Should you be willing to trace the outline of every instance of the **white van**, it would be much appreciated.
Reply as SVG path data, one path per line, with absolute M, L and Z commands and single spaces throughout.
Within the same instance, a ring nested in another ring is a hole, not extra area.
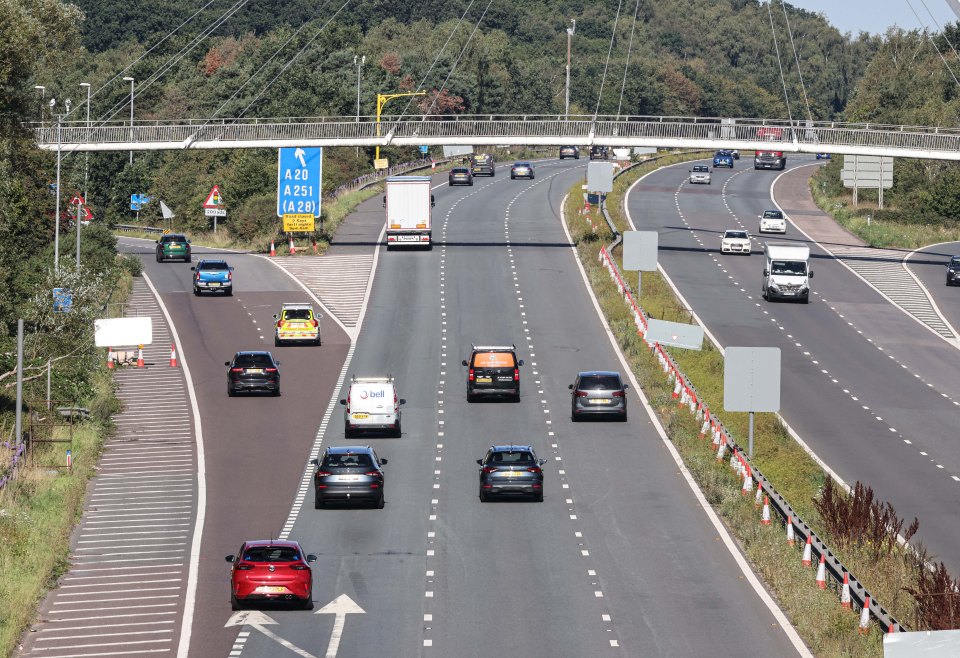
M 770 301 L 776 299 L 796 299 L 808 304 L 810 291 L 810 280 L 814 274 L 809 268 L 810 248 L 805 245 L 766 244 L 764 245 L 765 263 L 763 273 L 762 295 L 765 300 Z
M 361 377 L 353 376 L 345 399 L 338 401 L 345 407 L 344 416 L 344 436 L 349 438 L 364 430 L 386 430 L 396 437 L 401 437 L 401 415 L 400 408 L 406 401 L 398 398 L 393 376 L 388 376 Z

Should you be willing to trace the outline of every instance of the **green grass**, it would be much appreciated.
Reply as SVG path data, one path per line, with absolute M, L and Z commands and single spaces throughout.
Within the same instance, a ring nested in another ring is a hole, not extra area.
M 857 634 L 858 614 L 841 609 L 837 591 L 819 591 L 814 582 L 815 570 L 801 567 L 799 549 L 786 546 L 784 525 L 777 520 L 770 526 L 762 526 L 752 498 L 740 495 L 740 483 L 725 462 L 718 465 L 709 439 L 699 439 L 700 424 L 686 408 L 679 410 L 672 397 L 672 388 L 656 360 L 638 334 L 626 304 L 597 256 L 600 247 L 609 243 L 613 237 L 599 213 L 580 215 L 580 185 L 572 188 L 564 212 L 580 256 L 598 300 L 642 388 L 696 481 L 743 549 L 754 568 L 811 649 L 817 656 L 883 656 L 882 636 L 876 627 L 865 637 Z M 774 414 L 756 414 L 754 463 L 828 544 L 831 539 L 818 529 L 819 518 L 813 503 L 827 476 L 789 436 Z M 876 562 L 865 547 L 850 549 L 839 555 L 842 561 L 888 610 L 904 623 L 913 622 L 914 603 L 902 588 L 916 585 L 910 558 L 902 552 Z M 723 364 L 721 354 L 709 343 L 700 351 L 674 349 L 671 354 L 703 399 L 741 445 L 746 445 L 747 415 L 723 412 Z M 658 272 L 644 273 L 640 304 L 654 317 L 689 322 L 689 316 Z M 608 208 L 619 231 L 628 229 L 622 209 L 624 191 L 643 173 L 680 160 L 685 156 L 672 156 L 638 167 L 616 180 L 614 192 L 608 196 Z

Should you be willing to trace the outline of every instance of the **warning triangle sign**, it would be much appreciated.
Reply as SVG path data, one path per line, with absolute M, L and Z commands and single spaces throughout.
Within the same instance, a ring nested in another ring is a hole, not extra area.
M 82 205 L 84 204 L 84 200 L 77 195 L 76 195 L 70 200 L 69 205 L 74 206 L 78 205 Z
M 211 190 L 202 207 L 205 208 L 220 208 L 224 205 L 222 197 L 220 193 L 219 186 L 215 185 Z

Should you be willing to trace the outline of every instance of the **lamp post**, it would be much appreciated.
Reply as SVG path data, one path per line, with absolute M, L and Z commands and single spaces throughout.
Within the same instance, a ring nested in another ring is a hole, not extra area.
M 57 114 L 57 152 L 56 175 L 55 204 L 55 229 L 54 270 L 55 274 L 59 274 L 59 238 L 60 216 L 61 176 L 61 126 L 62 114 Z M 51 113 L 55 104 L 55 99 L 51 99 Z
M 130 82 L 130 140 L 133 141 L 134 113 L 134 92 L 135 78 L 127 76 L 122 80 Z M 129 162 L 132 166 L 133 160 L 133 150 L 131 150 L 129 154 Z
M 426 95 L 426 92 L 421 91 L 419 92 L 413 92 L 390 94 L 377 94 L 376 125 L 377 137 L 380 137 L 380 119 L 382 107 L 388 102 L 393 99 L 401 97 L 418 96 Z M 380 147 L 379 144 L 375 147 L 375 167 L 376 161 L 380 159 Z
M 567 37 L 567 56 L 566 75 L 565 98 L 565 119 L 569 120 L 570 90 L 571 54 L 571 39 L 575 32 L 576 23 L 575 19 L 571 19 L 571 27 L 566 29 Z
M 80 231 L 82 216 L 82 207 L 78 204 L 76 219 L 76 267 L 78 274 L 80 269 Z M 87 140 L 90 140 L 90 113 L 91 87 L 90 83 L 80 83 L 81 88 L 85 87 L 87 92 L 86 111 Z M 83 195 L 83 205 L 89 204 L 88 193 L 89 151 L 85 151 L 85 169 Z
M 45 86 L 40 85 L 36 85 L 33 87 L 41 92 L 40 120 L 42 124 L 44 117 L 45 93 Z
M 357 68 L 357 90 L 356 113 L 356 122 L 359 123 L 360 111 L 360 94 L 361 72 L 362 67 L 365 63 L 365 54 L 359 58 L 354 54 L 354 64 Z M 356 153 L 359 157 L 359 146 L 356 146 Z M 359 125 L 358 127 L 358 138 L 359 136 Z

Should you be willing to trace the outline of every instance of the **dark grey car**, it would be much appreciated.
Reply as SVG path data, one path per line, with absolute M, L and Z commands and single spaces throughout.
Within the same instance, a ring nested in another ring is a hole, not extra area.
M 232 361 L 224 362 L 229 369 L 227 375 L 227 387 L 228 395 L 232 397 L 240 392 L 267 392 L 275 396 L 280 396 L 280 375 L 279 370 L 280 362 L 276 361 L 271 353 L 267 351 L 242 351 L 236 353 Z
M 315 509 L 323 508 L 327 502 L 351 503 L 356 502 L 370 504 L 380 509 L 384 508 L 384 473 L 382 467 L 389 460 L 380 458 L 370 446 L 341 446 L 327 448 L 319 459 L 315 459 L 310 462 L 317 466 L 314 476 L 315 500 Z
M 546 459 L 538 459 L 532 446 L 526 445 L 500 445 L 490 447 L 484 458 L 476 460 L 481 467 L 479 472 L 480 484 L 479 495 L 481 502 L 487 502 L 491 496 L 516 496 L 531 497 L 538 502 L 543 502 L 543 477 L 542 466 L 546 463 Z
M 946 285 L 949 286 L 957 285 L 960 281 L 960 256 L 953 256 L 947 264 Z
M 574 384 L 567 386 L 571 391 L 571 417 L 573 421 L 577 421 L 586 416 L 593 416 L 597 415 L 617 418 L 623 421 L 627 421 L 627 400 L 625 392 L 629 385 L 622 382 L 620 374 L 614 371 L 586 371 L 579 373 Z

